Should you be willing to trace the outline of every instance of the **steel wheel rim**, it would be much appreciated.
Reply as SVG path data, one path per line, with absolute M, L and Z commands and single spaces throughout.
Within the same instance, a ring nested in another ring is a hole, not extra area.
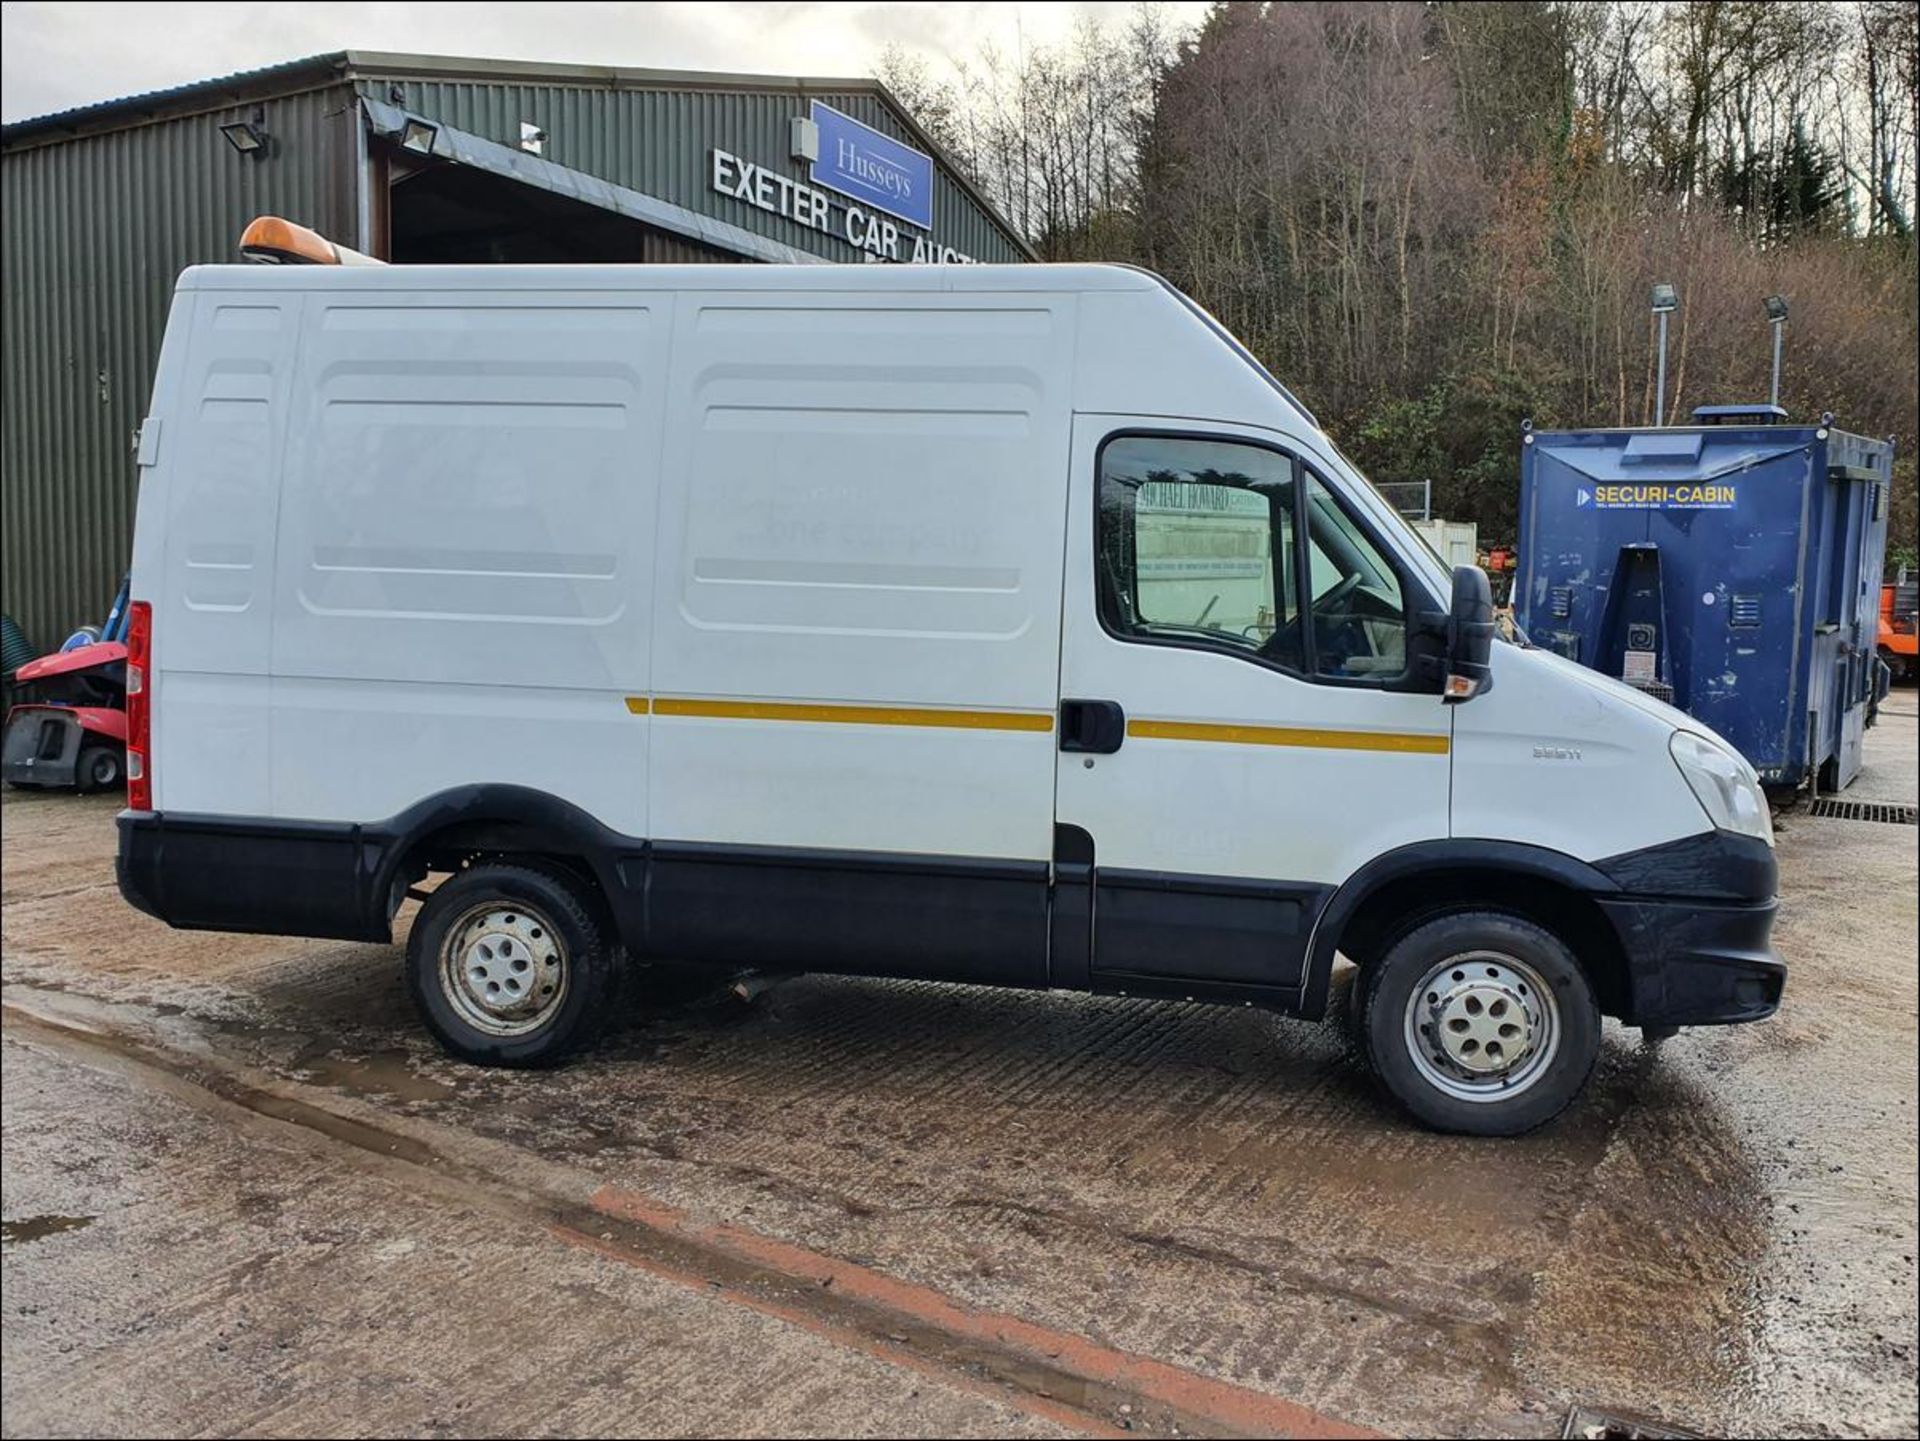
M 468 908 L 448 928 L 438 954 L 438 979 L 444 997 L 463 1022 L 491 1036 L 510 1037 L 528 1035 L 547 1023 L 566 1000 L 570 969 L 566 946 L 539 908 L 491 899 Z
M 1556 995 L 1534 967 L 1512 955 L 1486 949 L 1458 953 L 1430 967 L 1409 997 L 1404 1017 L 1404 1038 L 1409 1056 L 1423 1079 L 1447 1096 L 1473 1103 L 1505 1102 L 1528 1091 L 1544 1077 L 1559 1049 L 1563 1029 Z

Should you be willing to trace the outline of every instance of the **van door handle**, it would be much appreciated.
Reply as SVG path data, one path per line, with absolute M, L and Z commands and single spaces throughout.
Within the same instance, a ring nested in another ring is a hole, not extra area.
M 1123 743 L 1126 726 L 1125 712 L 1119 703 L 1109 700 L 1079 699 L 1063 699 L 1060 706 L 1060 750 L 1064 752 L 1109 754 L 1117 751 Z

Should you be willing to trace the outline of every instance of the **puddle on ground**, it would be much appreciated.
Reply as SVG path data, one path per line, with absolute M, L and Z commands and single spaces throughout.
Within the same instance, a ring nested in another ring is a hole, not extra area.
M 45 1214 L 0 1222 L 0 1244 L 11 1246 L 28 1243 L 67 1231 L 81 1229 L 91 1225 L 96 1217 Z
M 427 1102 L 448 1100 L 458 1095 L 458 1087 L 415 1071 L 410 1052 L 399 1048 L 378 1050 L 358 1055 L 341 1055 L 334 1048 L 317 1044 L 291 1061 L 291 1070 L 310 1082 L 359 1094 L 391 1096 L 402 1102 Z

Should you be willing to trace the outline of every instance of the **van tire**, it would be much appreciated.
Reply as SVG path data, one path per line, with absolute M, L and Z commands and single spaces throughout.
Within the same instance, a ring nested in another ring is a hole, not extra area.
M 425 1026 L 451 1055 L 475 1064 L 522 1068 L 552 1067 L 594 1038 L 612 1007 L 621 952 L 611 937 L 597 898 L 584 883 L 561 869 L 506 861 L 475 864 L 433 890 L 414 920 L 405 957 L 408 987 Z M 495 1014 L 488 1006 L 507 1001 L 502 985 L 515 991 L 526 985 L 522 1014 Z M 559 996 L 545 1009 L 535 998 L 539 985 L 550 980 Z
M 1535 1129 L 1559 1114 L 1583 1090 L 1598 1057 L 1602 1018 L 1591 986 L 1570 949 L 1542 927 L 1514 915 L 1489 911 L 1460 911 L 1433 918 L 1401 935 L 1358 978 L 1365 1057 L 1385 1090 L 1419 1121 L 1439 1131 L 1486 1136 L 1511 1136 Z M 1528 1057 L 1507 1071 L 1518 1092 L 1506 1096 L 1502 1079 L 1458 1070 L 1448 1048 L 1435 1045 L 1429 1055 L 1415 1054 L 1415 1039 L 1432 1035 L 1424 1015 L 1463 1031 L 1480 1025 L 1461 1008 L 1474 1007 L 1472 1016 L 1493 1015 L 1492 1003 L 1519 1022 L 1529 1040 Z

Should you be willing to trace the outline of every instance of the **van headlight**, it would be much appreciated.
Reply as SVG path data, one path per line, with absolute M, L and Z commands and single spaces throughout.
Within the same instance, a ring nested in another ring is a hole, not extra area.
M 1681 773 L 1716 828 L 1761 839 L 1771 846 L 1773 842 L 1770 810 L 1761 787 L 1746 763 L 1738 755 L 1698 734 L 1677 730 L 1670 740 L 1670 752 Z

